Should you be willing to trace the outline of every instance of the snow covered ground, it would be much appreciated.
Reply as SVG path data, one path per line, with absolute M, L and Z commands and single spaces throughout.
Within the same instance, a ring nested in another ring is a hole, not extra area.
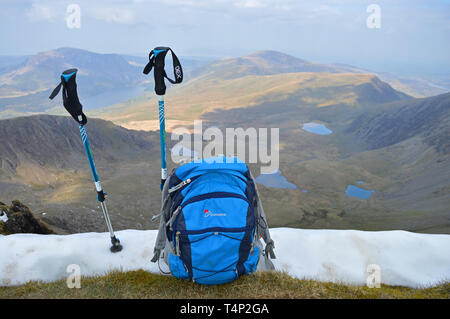
M 374 263 L 380 271 L 381 283 L 414 287 L 432 286 L 450 280 L 450 235 L 419 234 L 402 231 L 371 232 L 347 230 L 306 230 L 287 228 L 273 228 L 271 233 L 275 243 L 275 251 L 277 258 L 274 262 L 277 269 L 285 271 L 294 277 L 361 285 L 365 285 L 369 275 L 368 266 Z M 54 235 L 18 234 L 0 237 L 0 286 L 19 285 L 31 280 L 54 281 L 65 278 L 69 275 L 66 271 L 69 264 L 79 264 L 83 276 L 101 275 L 113 270 L 131 270 L 142 269 L 152 272 L 159 272 L 157 265 L 151 262 L 154 241 L 156 237 L 156 231 L 125 230 L 116 232 L 124 247 L 121 253 L 111 254 L 108 233 L 87 233 L 62 236 Z

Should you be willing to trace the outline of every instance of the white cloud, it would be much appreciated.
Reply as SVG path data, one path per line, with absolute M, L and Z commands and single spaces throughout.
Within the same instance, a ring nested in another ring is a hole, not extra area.
M 267 7 L 267 3 L 257 0 L 243 0 L 235 3 L 235 6 L 245 8 L 263 8 Z
M 33 3 L 30 9 L 26 11 L 26 16 L 32 21 L 52 21 L 56 18 L 57 14 L 56 15 L 56 10 L 54 9 L 49 5 L 38 3 Z
M 134 12 L 130 9 L 123 6 L 102 6 L 100 7 L 95 7 L 90 9 L 89 12 L 92 17 L 96 19 L 101 20 L 112 23 L 125 24 L 131 24 L 135 22 L 135 17 Z

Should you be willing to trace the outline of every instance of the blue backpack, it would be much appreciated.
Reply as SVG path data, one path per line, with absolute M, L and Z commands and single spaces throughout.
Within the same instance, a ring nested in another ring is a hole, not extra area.
M 170 174 L 163 188 L 160 227 L 154 250 L 155 255 L 151 261 L 156 262 L 162 259 L 168 266 L 172 275 L 178 278 L 190 280 L 202 284 L 223 284 L 234 280 L 242 275 L 254 272 L 258 269 L 265 270 L 274 268 L 268 257 L 275 258 L 273 251 L 274 244 L 271 238 L 255 183 L 246 164 L 236 158 L 216 157 L 184 164 Z M 267 247 L 263 249 L 260 237 L 265 241 Z

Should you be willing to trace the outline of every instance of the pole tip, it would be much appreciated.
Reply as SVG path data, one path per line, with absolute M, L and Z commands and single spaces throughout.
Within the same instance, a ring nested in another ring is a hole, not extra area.
M 122 249 L 123 248 L 122 245 L 118 244 L 119 245 L 115 245 L 111 246 L 110 251 L 113 253 L 120 252 Z
M 110 247 L 110 251 L 114 253 L 119 252 L 121 251 L 123 247 L 122 246 L 119 239 L 115 237 L 113 237 L 111 238 L 112 246 Z

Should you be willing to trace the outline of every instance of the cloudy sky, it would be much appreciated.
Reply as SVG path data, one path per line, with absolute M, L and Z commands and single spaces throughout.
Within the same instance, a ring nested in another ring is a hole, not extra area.
M 144 54 L 154 47 L 160 45 L 172 46 L 178 55 L 235 56 L 263 49 L 279 50 L 303 58 L 320 62 L 340 62 L 381 71 L 409 72 L 450 73 L 450 0 L 307 0 L 127 0 L 0 0 L 0 55 L 22 55 L 67 46 L 108 53 Z M 69 4 L 76 4 L 80 9 L 80 28 L 69 28 L 67 21 Z M 368 28 L 367 21 L 373 11 L 367 12 L 370 4 L 378 4 L 380 11 L 379 28 Z

